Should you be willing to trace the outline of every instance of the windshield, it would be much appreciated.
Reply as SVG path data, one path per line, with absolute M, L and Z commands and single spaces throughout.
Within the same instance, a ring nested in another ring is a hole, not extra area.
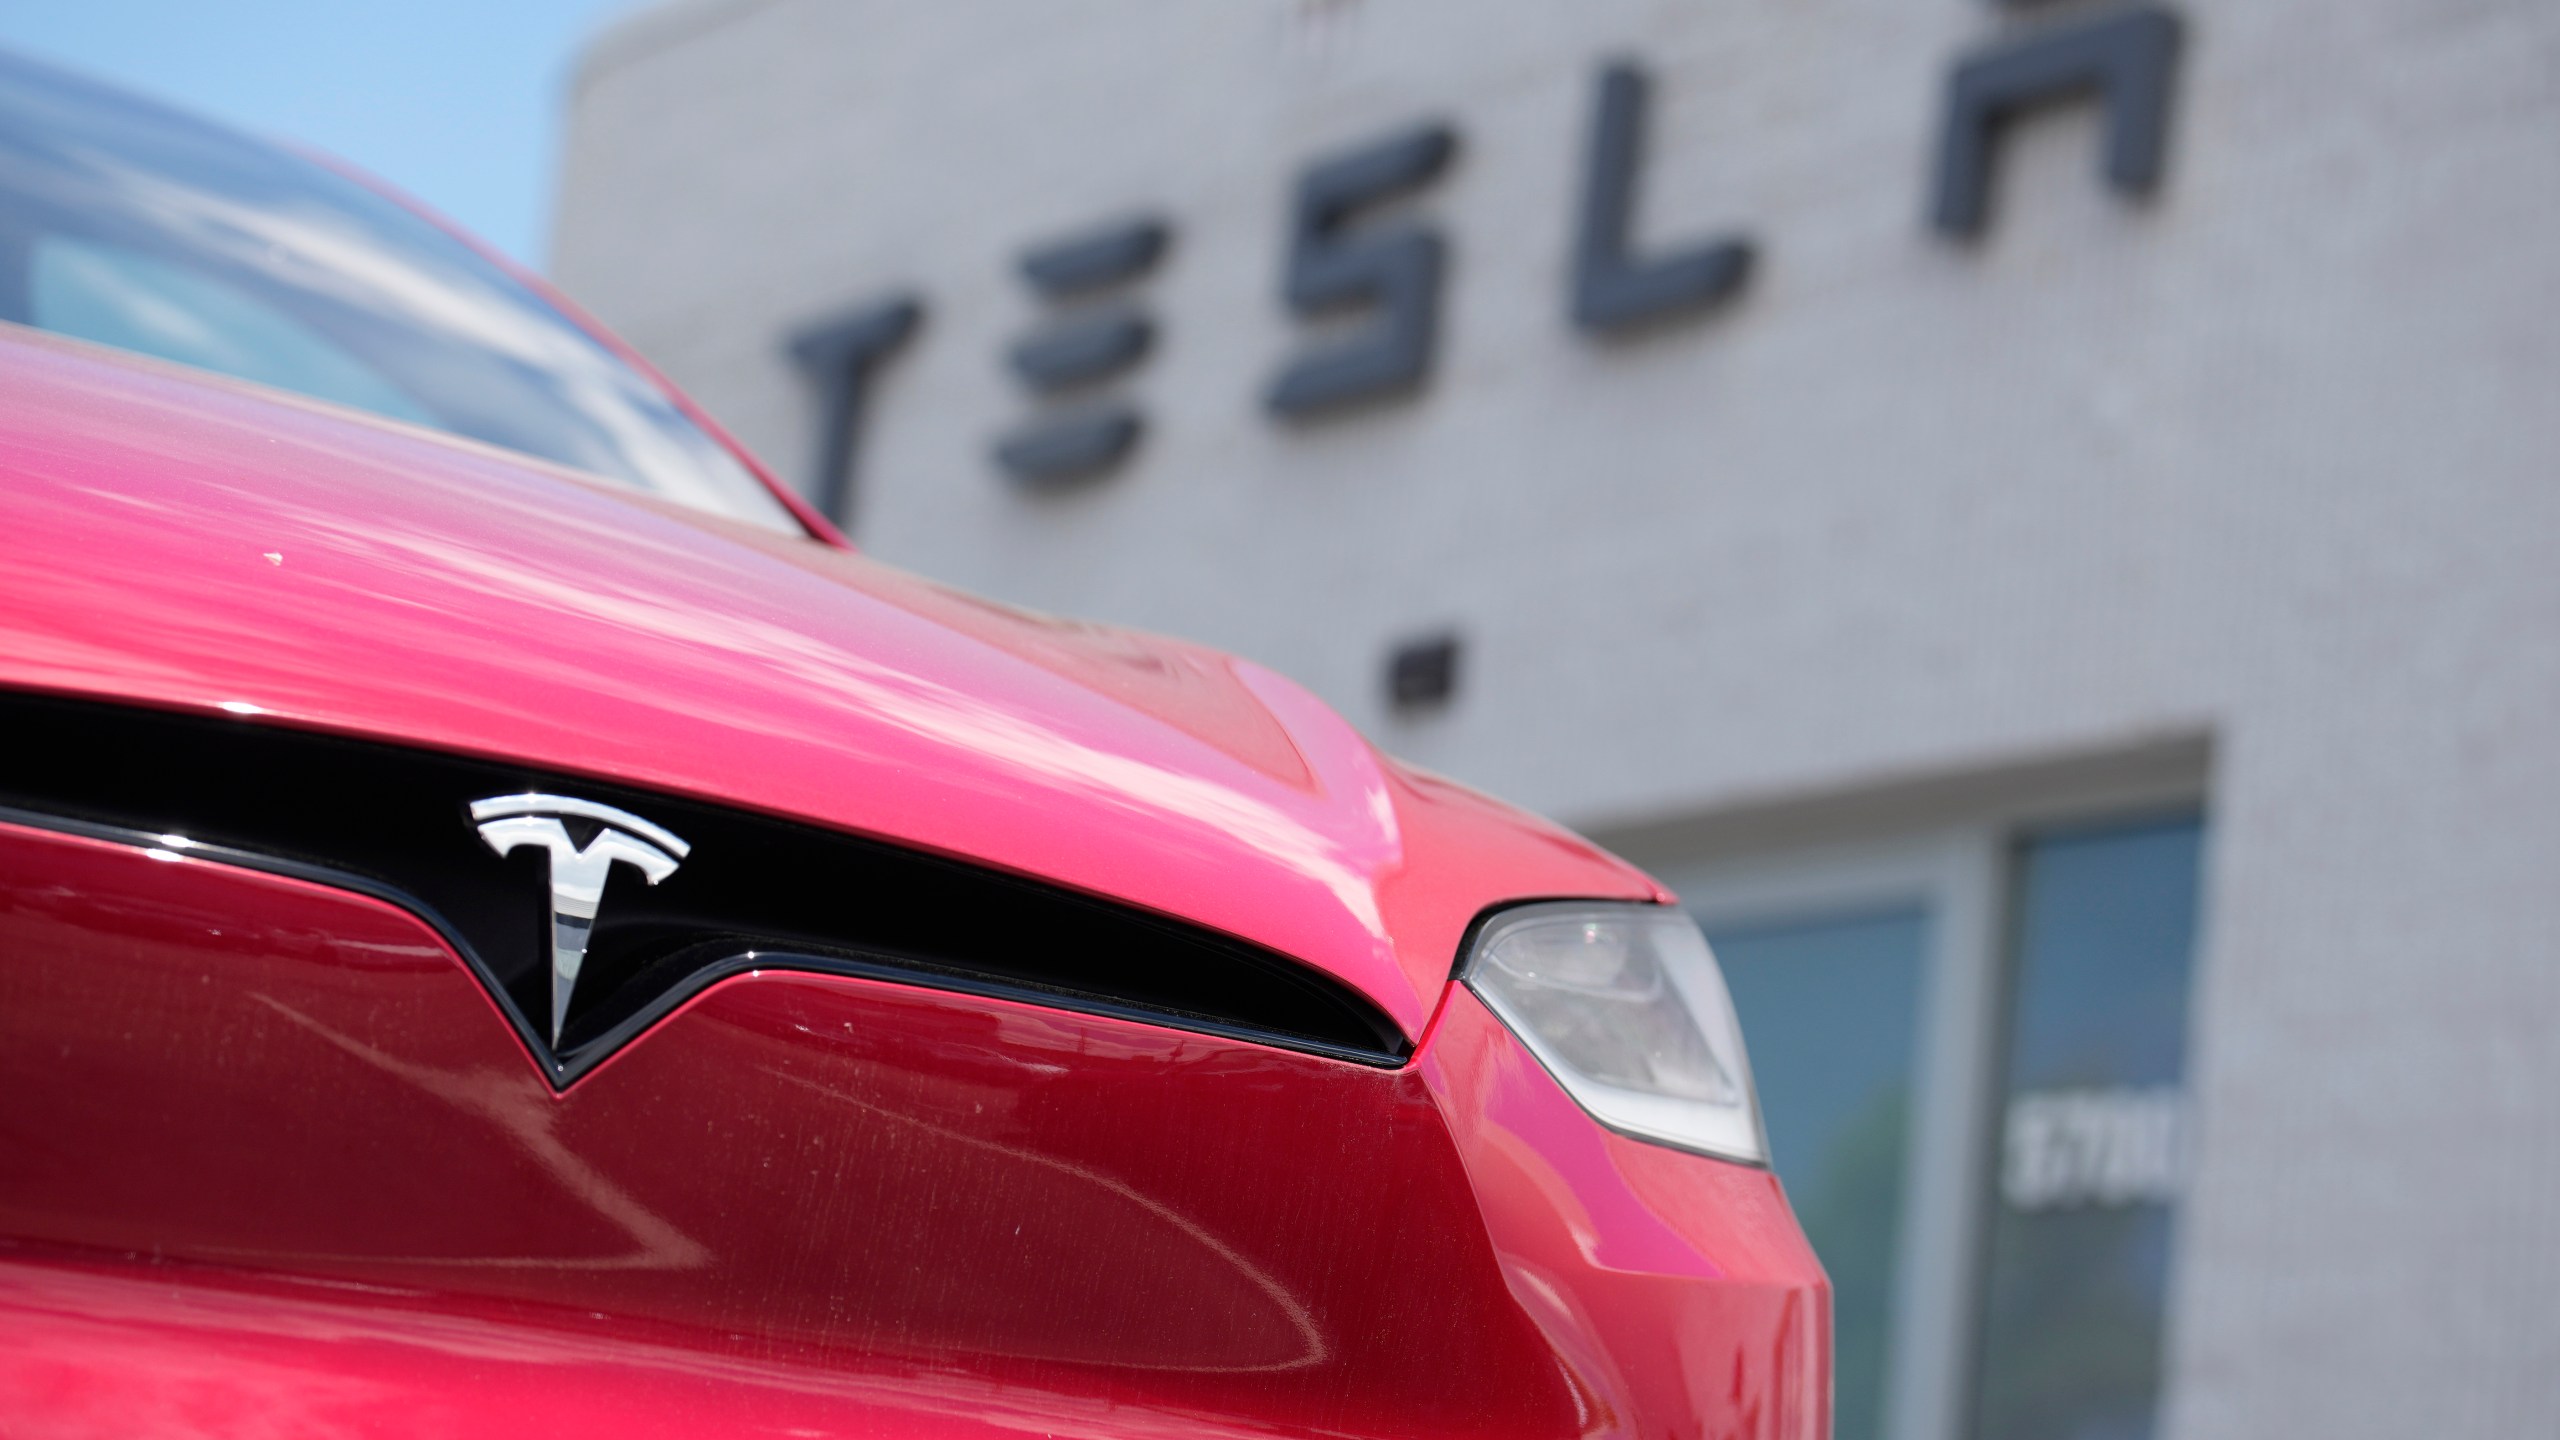
M 325 166 L 62 73 L 0 54 L 0 319 L 195 366 L 506 447 L 721 514 L 800 534 L 791 513 L 730 453 L 686 417 L 663 391 L 498 266 L 402 205 Z

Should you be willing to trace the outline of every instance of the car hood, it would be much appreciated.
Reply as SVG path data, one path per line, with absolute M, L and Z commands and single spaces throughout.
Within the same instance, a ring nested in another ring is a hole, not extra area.
M 1143 906 L 1290 953 L 1362 991 L 1419 1040 L 1469 923 L 1489 905 L 1531 897 L 1665 898 L 1648 879 L 1567 832 L 1382 756 L 1311 694 L 1269 670 L 1192 645 L 998 606 L 832 547 L 707 518 L 508 453 L 73 342 L 0 325 L 0 686 L 117 699 L 497 757 L 687 794 L 958 856 Z

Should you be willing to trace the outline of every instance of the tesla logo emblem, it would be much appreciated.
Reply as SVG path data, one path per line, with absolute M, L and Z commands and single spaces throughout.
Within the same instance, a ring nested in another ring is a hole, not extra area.
M 691 847 L 671 832 L 618 808 L 582 799 L 531 793 L 491 797 L 471 803 L 470 816 L 484 842 L 501 857 L 523 845 L 541 846 L 548 854 L 551 927 L 552 989 L 551 1039 L 556 1048 L 609 875 L 615 862 L 630 864 L 653 886 L 672 874 Z M 583 849 L 572 837 L 564 819 L 588 821 L 600 827 Z

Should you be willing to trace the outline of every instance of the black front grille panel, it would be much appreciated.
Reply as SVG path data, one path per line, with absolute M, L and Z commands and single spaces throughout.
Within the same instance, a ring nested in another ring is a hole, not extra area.
M 478 971 L 556 1085 L 565 1085 L 711 981 L 749 967 L 855 974 L 1139 1019 L 1383 1066 L 1401 1064 L 1411 1047 L 1386 1014 L 1345 985 L 1287 957 L 1236 938 L 1033 880 L 860 837 L 587 778 L 250 722 L 0 693 L 0 804 L 8 819 L 149 844 L 178 833 L 215 858 L 355 889 L 401 904 L 435 926 Z M 673 831 L 692 847 L 677 869 L 654 887 L 625 865 L 614 867 L 557 1048 L 552 1045 L 548 862 L 533 846 L 497 856 L 472 827 L 471 801 L 532 791 L 574 796 L 623 809 Z

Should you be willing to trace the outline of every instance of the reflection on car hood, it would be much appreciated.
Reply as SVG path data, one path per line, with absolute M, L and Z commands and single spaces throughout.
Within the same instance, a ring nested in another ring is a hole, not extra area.
M 1043 877 L 1205 924 L 1301 957 L 1365 992 L 1417 1038 L 1444 985 L 1467 923 L 1487 905 L 1530 896 L 1658 897 L 1645 878 L 1565 832 L 1382 757 L 1318 700 L 1273 672 L 1191 645 L 999 607 L 818 543 L 780 539 L 580 480 L 504 453 L 10 327 L 0 333 L 0 685 L 142 701 L 527 761 L 827 824 Z

